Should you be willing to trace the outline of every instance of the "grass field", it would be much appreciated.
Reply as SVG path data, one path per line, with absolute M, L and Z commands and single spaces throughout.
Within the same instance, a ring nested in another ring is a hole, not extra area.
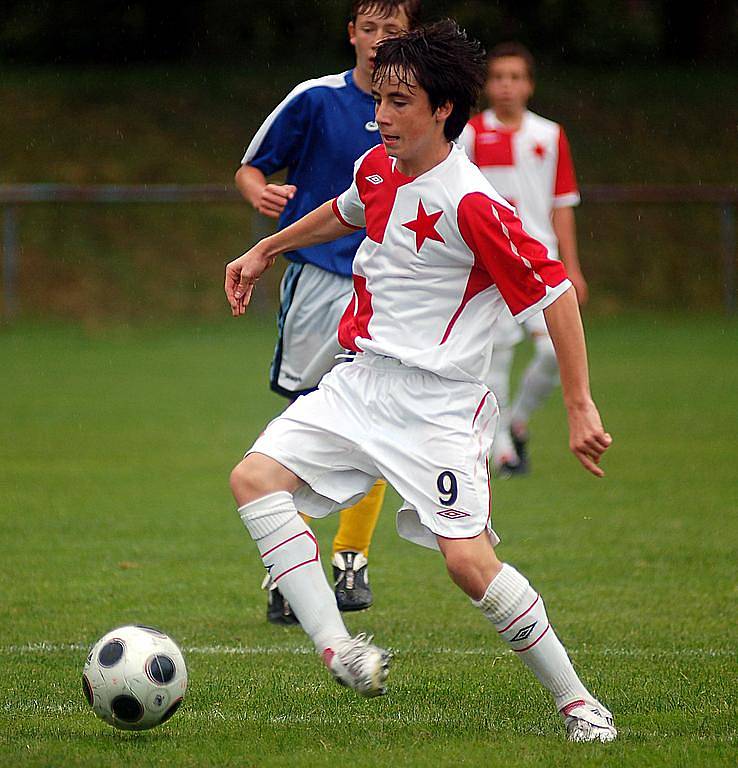
M 561 400 L 555 397 L 535 420 L 532 477 L 495 484 L 495 525 L 503 540 L 498 553 L 524 571 L 546 598 L 551 617 L 583 677 L 616 714 L 622 738 L 612 745 L 571 745 L 543 693 L 449 580 L 438 555 L 399 540 L 392 525 L 397 498 L 390 493 L 370 558 L 376 606 L 348 620 L 350 630 L 369 632 L 396 652 L 388 696 L 368 702 L 333 684 L 299 631 L 266 625 L 259 559 L 233 508 L 226 481 L 230 467 L 282 403 L 263 384 L 273 337 L 270 323 L 257 320 L 143 330 L 116 328 L 87 332 L 68 326 L 23 326 L 0 331 L 0 541 L 0 765 L 333 766 L 499 765 L 734 766 L 738 758 L 737 601 L 738 504 L 735 441 L 738 406 L 738 326 L 723 319 L 648 316 L 592 321 L 589 330 L 594 391 L 615 440 L 602 482 L 588 476 L 568 454 Z M 130 621 L 162 627 L 181 643 L 188 661 L 191 685 L 185 705 L 168 725 L 143 735 L 117 732 L 94 718 L 83 699 L 79 677 L 88 646 L 106 630 Z M 326 551 L 335 522 L 317 525 Z

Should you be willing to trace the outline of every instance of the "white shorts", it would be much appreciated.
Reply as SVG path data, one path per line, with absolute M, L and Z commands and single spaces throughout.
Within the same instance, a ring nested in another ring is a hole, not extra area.
M 505 307 L 498 317 L 492 327 L 492 335 L 495 347 L 508 349 L 517 345 L 523 340 L 526 334 L 530 336 L 541 335 L 549 335 L 543 311 L 539 311 L 520 324 L 514 319 L 509 310 Z
M 499 414 L 494 396 L 483 384 L 448 380 L 421 369 L 408 367 L 391 358 L 362 353 L 352 362 L 340 364 L 324 376 L 317 390 L 298 399 L 270 424 L 248 452 L 264 453 L 292 471 L 306 483 L 294 495 L 299 510 L 313 517 L 321 517 L 355 503 L 367 493 L 377 478 L 384 477 L 405 500 L 397 516 L 397 528 L 401 537 L 430 548 L 437 548 L 436 536 L 451 538 L 471 538 L 488 529 L 493 545 L 499 541 L 491 527 L 491 500 L 487 460 Z
M 278 337 L 270 372 L 271 388 L 276 392 L 292 399 L 315 389 L 323 375 L 336 364 L 335 356 L 343 351 L 338 342 L 337 333 L 339 322 L 352 296 L 353 286 L 351 278 L 329 272 L 311 264 L 290 263 L 282 279 L 280 290 L 280 309 L 278 319 Z

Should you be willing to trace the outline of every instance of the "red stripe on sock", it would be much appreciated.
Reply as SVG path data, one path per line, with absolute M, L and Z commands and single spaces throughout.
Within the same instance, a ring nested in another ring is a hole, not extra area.
M 319 560 L 319 549 L 317 540 L 311 531 L 307 530 L 294 535 L 273 547 L 262 555 L 262 560 L 269 554 L 277 549 L 302 536 L 308 536 L 315 546 L 315 552 L 314 556 L 291 567 L 278 575 L 271 574 L 272 580 L 276 583 L 284 576 L 296 569 Z
M 504 629 L 498 630 L 499 633 L 503 633 L 507 631 L 510 627 L 532 610 L 537 603 L 540 598 L 540 594 L 537 594 L 536 598 L 532 604 L 521 614 L 510 622 Z
M 317 541 L 314 536 L 310 531 L 306 530 L 295 535 L 283 541 L 276 545 L 266 552 L 261 555 L 262 559 L 278 548 L 301 536 L 307 535 L 317 545 Z

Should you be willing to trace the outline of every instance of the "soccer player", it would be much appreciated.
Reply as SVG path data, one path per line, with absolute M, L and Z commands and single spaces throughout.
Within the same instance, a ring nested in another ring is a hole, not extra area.
M 351 183 L 354 159 L 380 142 L 370 90 L 375 48 L 379 40 L 417 25 L 421 0 L 353 0 L 348 31 L 349 39 L 355 50 L 355 67 L 350 71 L 306 81 L 296 86 L 269 116 L 250 142 L 234 181 L 243 196 L 260 213 L 279 220 L 281 230 L 321 204 L 339 194 Z M 322 376 L 336 364 L 336 356 L 344 351 L 337 340 L 338 323 L 352 292 L 351 263 L 364 235 L 353 231 L 348 238 L 307 247 L 295 247 L 284 254 L 290 263 L 282 279 L 277 342 L 270 374 L 272 390 L 292 400 L 315 389 Z M 369 546 L 383 502 L 386 484 L 379 479 L 363 500 L 341 513 L 338 530 L 333 542 L 332 562 L 338 608 L 345 611 L 367 609 L 372 603 L 367 564 Z M 268 594 L 267 618 L 274 623 L 295 623 L 295 616 L 273 580 L 263 582 Z M 266 177 L 282 169 L 288 170 L 285 184 L 267 183 Z
M 528 110 L 527 104 L 534 91 L 534 60 L 527 48 L 516 41 L 497 45 L 488 56 L 486 94 L 490 107 L 472 118 L 461 134 L 460 143 L 493 187 L 514 206 L 526 230 L 545 245 L 551 258 L 562 259 L 581 306 L 587 299 L 587 285 L 579 264 L 573 207 L 580 202 L 568 140 L 561 126 Z M 528 472 L 528 424 L 532 413 L 544 402 L 558 382 L 558 367 L 554 348 L 541 311 L 536 313 L 519 326 L 508 312 L 504 312 L 494 327 L 495 346 L 487 382 L 496 395 L 500 409 L 500 424 L 492 458 L 499 477 Z M 509 404 L 510 379 L 514 347 L 525 337 L 521 327 L 533 339 L 534 356 L 523 374 L 519 390 L 511 408 Z
M 383 693 L 390 656 L 363 636 L 350 637 L 320 565 L 316 540 L 297 512 L 299 508 L 319 517 L 354 501 L 382 475 L 405 499 L 397 517 L 400 536 L 441 551 L 451 578 L 491 623 L 501 637 L 551 693 L 572 741 L 611 741 L 616 735 L 611 715 L 583 685 L 548 620 L 543 601 L 520 571 L 498 560 L 493 546 L 499 541 L 491 526 L 487 459 L 498 415 L 494 396 L 483 383 L 491 349 L 489 329 L 505 302 L 519 322 L 542 309 L 558 354 L 572 450 L 587 470 L 601 477 L 600 458 L 611 443 L 590 394 L 584 336 L 574 291 L 560 262 L 547 258 L 545 247 L 524 231 L 510 204 L 497 194 L 454 141 L 462 130 L 485 79 L 482 49 L 449 20 L 384 40 L 377 48 L 373 89 L 382 143 L 357 159 L 353 181 L 346 191 L 284 230 L 261 241 L 226 267 L 225 290 L 234 317 L 244 313 L 257 280 L 281 252 L 337 238 L 366 226 L 366 235 L 353 262 L 354 295 L 339 324 L 340 343 L 356 352 L 356 360 L 335 366 L 314 392 L 298 399 L 269 425 L 231 474 L 231 486 L 243 521 L 257 545 L 267 571 L 279 585 L 336 680 L 368 697 Z

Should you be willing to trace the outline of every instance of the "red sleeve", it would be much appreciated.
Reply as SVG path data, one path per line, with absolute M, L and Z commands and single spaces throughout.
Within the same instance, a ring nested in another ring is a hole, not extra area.
M 578 191 L 574 168 L 569 143 L 563 128 L 560 128 L 559 132 L 558 151 L 558 155 L 554 193 L 555 197 L 565 195 L 578 194 Z
M 458 223 L 461 236 L 475 256 L 476 265 L 486 270 L 498 288 L 513 315 L 520 322 L 550 304 L 571 285 L 562 264 L 548 257 L 546 248 L 523 230 L 521 222 L 510 208 L 493 200 L 482 192 L 467 194 L 461 201 L 458 208 Z

